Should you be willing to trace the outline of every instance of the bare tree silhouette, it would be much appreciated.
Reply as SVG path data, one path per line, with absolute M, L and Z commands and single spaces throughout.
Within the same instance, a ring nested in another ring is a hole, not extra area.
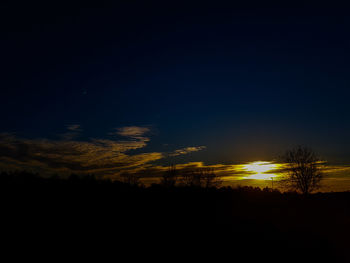
M 121 176 L 123 182 L 129 184 L 129 185 L 138 186 L 140 185 L 140 177 L 138 175 L 129 173 L 127 172 L 125 172 L 120 175 L 120 178 Z
M 185 186 L 198 187 L 210 188 L 211 187 L 217 187 L 221 185 L 222 181 L 220 177 L 215 173 L 214 169 L 210 168 L 199 168 L 197 169 L 188 171 L 184 171 L 182 177 L 182 182 Z
M 182 171 L 182 183 L 184 186 L 195 187 L 200 187 L 201 185 L 201 175 L 199 172 L 199 170 L 186 170 Z
M 220 186 L 222 182 L 221 178 L 216 174 L 213 168 L 209 168 L 205 169 L 202 169 L 201 174 L 202 172 L 201 178 L 202 176 L 203 185 L 205 188 L 216 187 Z
M 177 179 L 177 172 L 176 167 L 175 165 L 171 165 L 168 170 L 164 173 L 161 182 L 161 184 L 166 187 L 174 187 L 176 185 Z
M 281 161 L 286 164 L 286 174 L 284 178 L 280 181 L 284 187 L 302 192 L 305 195 L 307 195 L 320 187 L 320 183 L 323 178 L 323 174 L 321 171 L 320 164 L 322 163 L 320 158 L 310 149 L 304 146 L 300 146 L 293 149 L 287 150 L 285 154 L 281 157 Z

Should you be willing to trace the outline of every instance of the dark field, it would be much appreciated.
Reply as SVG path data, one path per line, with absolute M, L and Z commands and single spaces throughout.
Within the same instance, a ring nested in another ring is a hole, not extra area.
M 3 174 L 1 178 L 1 199 L 3 226 L 2 237 L 9 251 L 15 250 L 11 257 L 22 255 L 41 257 L 49 261 L 56 258 L 81 260 L 85 257 L 99 259 L 107 257 L 114 261 L 123 261 L 125 255 L 129 261 L 141 259 L 146 260 L 177 261 L 192 260 L 199 261 L 207 259 L 214 262 L 274 261 L 315 262 L 321 260 L 332 262 L 347 262 L 349 258 L 347 251 L 349 243 L 350 193 L 318 193 L 306 197 L 293 193 L 281 193 L 268 189 L 262 190 L 252 187 L 211 189 L 183 187 L 165 188 L 156 184 L 148 188 L 134 187 L 118 182 L 100 181 L 92 179 L 82 180 L 77 178 L 63 179 L 45 179 L 29 175 L 8 176 Z

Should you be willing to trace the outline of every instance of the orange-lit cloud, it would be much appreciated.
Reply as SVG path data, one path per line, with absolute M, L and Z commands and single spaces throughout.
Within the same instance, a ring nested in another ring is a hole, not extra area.
M 200 151 L 206 148 L 205 146 L 200 146 L 198 147 L 188 147 L 176 150 L 173 152 L 169 154 L 169 156 L 173 156 L 171 157 L 182 155 L 188 154 L 192 152 L 195 152 Z
M 68 136 L 63 136 L 62 140 L 36 139 L 30 139 L 22 138 L 9 134 L 0 134 L 0 170 L 19 170 L 23 169 L 47 174 L 60 173 L 64 174 L 77 173 L 81 174 L 86 173 L 92 173 L 102 176 L 117 176 L 122 172 L 127 170 L 133 172 L 152 167 L 152 162 L 168 157 L 170 153 L 154 152 L 150 152 L 133 154 L 129 153 L 132 150 L 141 149 L 145 147 L 151 138 L 146 136 L 150 129 L 145 127 L 132 126 L 128 127 L 117 128 L 116 133 L 124 138 L 122 140 L 102 139 L 92 139 L 85 141 L 75 139 L 75 133 Z M 203 149 L 205 147 L 190 147 L 183 149 L 175 150 L 176 155 L 185 154 Z M 81 130 L 80 125 L 72 125 L 66 129 L 73 131 Z
M 144 136 L 150 132 L 150 128 L 144 127 L 132 126 L 128 126 L 126 127 L 116 128 L 114 132 L 108 133 L 111 135 L 118 135 L 132 139 L 140 140 L 144 140 L 148 141 L 150 139 Z

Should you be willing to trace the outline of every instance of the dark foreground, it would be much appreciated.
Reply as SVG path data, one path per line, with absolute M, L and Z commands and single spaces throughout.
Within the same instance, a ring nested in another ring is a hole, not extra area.
M 3 252 L 10 253 L 12 259 L 22 256 L 50 261 L 59 259 L 67 261 L 100 260 L 107 257 L 112 261 L 128 262 L 136 260 L 151 261 L 193 261 L 209 260 L 213 262 L 254 262 L 258 261 L 287 262 L 315 262 L 319 261 L 340 262 L 349 262 L 348 250 L 350 234 L 350 192 L 338 193 L 316 194 L 306 198 L 299 195 L 260 190 L 251 188 L 227 189 L 165 188 L 158 186 L 147 188 L 132 187 L 126 184 L 95 181 L 48 179 L 3 179 L 1 183 L 2 228 Z

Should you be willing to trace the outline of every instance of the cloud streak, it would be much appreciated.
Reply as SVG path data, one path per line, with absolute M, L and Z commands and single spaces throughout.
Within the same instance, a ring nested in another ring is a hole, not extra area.
M 118 135 L 120 136 L 130 138 L 128 139 L 143 140 L 148 141 L 149 139 L 148 137 L 144 137 L 150 132 L 150 129 L 146 127 L 130 126 L 128 126 L 126 127 L 117 128 L 116 127 L 115 132 L 108 133 L 111 135 Z
M 128 151 L 141 148 L 145 146 L 145 142 L 141 140 L 133 141 L 119 141 L 95 139 L 88 141 L 60 140 L 34 139 L 19 138 L 9 135 L 2 135 L 0 138 L 0 160 L 2 168 L 6 168 L 6 164 L 11 164 L 12 167 L 17 165 L 18 168 L 29 168 L 43 172 L 60 172 L 64 171 L 68 173 L 88 173 L 107 174 L 116 173 L 123 169 L 140 166 L 153 161 L 163 158 L 163 153 L 146 153 L 131 155 L 126 154 Z
M 82 131 L 81 126 L 78 124 L 71 124 L 66 126 L 67 132 L 64 133 L 60 135 L 62 139 L 67 140 L 71 140 L 79 136 Z
M 67 125 L 67 130 L 72 131 L 78 131 L 78 132 L 82 130 L 80 125 L 78 124 L 73 124 L 71 125 Z
M 190 154 L 188 153 L 200 151 L 206 148 L 205 146 L 200 146 L 198 147 L 188 147 L 176 150 L 168 155 L 171 156 L 176 156 Z
M 39 172 L 46 174 L 61 173 L 65 174 L 76 173 L 82 174 L 87 173 L 93 173 L 97 175 L 109 177 L 114 177 L 127 170 L 133 172 L 152 167 L 152 162 L 165 158 L 169 154 L 160 152 L 149 152 L 133 154 L 129 151 L 144 148 L 151 139 L 145 135 L 151 131 L 146 127 L 129 126 L 116 129 L 116 134 L 123 137 L 122 139 L 99 139 L 95 138 L 86 141 L 76 140 L 74 136 L 63 136 L 62 140 L 36 139 L 29 139 L 17 137 L 11 134 L 0 134 L 0 169 L 5 170 L 15 170 L 22 169 Z M 188 147 L 174 152 L 176 155 L 185 154 L 203 149 L 203 147 Z M 66 128 L 74 134 L 82 129 L 78 125 L 71 125 Z

